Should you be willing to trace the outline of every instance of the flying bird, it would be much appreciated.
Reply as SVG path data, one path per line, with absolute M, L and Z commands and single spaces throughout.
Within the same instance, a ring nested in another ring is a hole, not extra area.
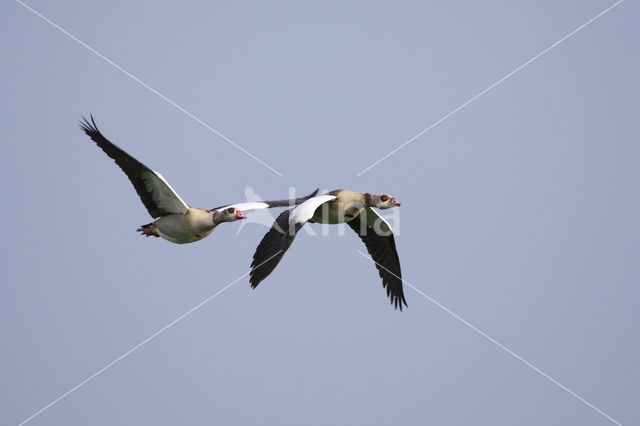
M 142 202 L 151 216 L 156 221 L 140 226 L 137 230 L 141 235 L 161 237 L 171 242 L 179 244 L 194 242 L 206 237 L 221 223 L 245 219 L 243 211 L 297 205 L 316 195 L 317 189 L 310 195 L 292 200 L 286 200 L 238 203 L 207 209 L 189 207 L 169 184 L 162 175 L 143 164 L 104 137 L 91 116 L 91 122 L 83 117 L 79 124 L 81 128 L 122 170 L 127 176 L 133 185 Z
M 311 198 L 297 206 L 281 213 L 259 244 L 254 254 L 251 266 L 250 282 L 253 289 L 274 270 L 292 243 L 298 231 L 308 222 L 328 224 L 346 223 L 359 235 L 375 263 L 390 301 L 396 308 L 402 310 L 403 304 L 407 306 L 403 291 L 400 263 L 391 226 L 372 208 L 385 209 L 401 206 L 394 197 L 387 195 L 376 195 L 349 190 L 335 190 L 326 194 Z

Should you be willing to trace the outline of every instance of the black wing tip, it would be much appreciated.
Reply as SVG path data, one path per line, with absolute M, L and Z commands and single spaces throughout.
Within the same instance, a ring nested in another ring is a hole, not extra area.
M 93 134 L 100 134 L 100 132 L 98 128 L 92 115 L 91 113 L 90 116 L 91 121 L 89 121 L 86 117 L 82 116 L 80 117 L 82 118 L 77 121 L 79 126 L 86 134 L 90 136 Z
M 266 268 L 266 262 L 263 262 L 257 266 L 251 265 L 252 269 L 250 273 L 250 278 L 249 280 L 251 288 L 254 289 L 265 279 L 270 275 L 273 270 L 263 270 L 260 268 Z
M 291 206 L 291 201 L 293 201 L 294 205 L 297 205 L 302 203 L 316 196 L 319 191 L 319 188 L 316 188 L 313 192 L 306 196 L 298 198 L 291 200 L 286 200 L 287 204 L 285 204 Z M 277 206 L 277 203 L 276 205 L 273 206 Z
M 249 279 L 249 281 L 252 289 L 256 289 L 257 287 L 261 281 L 256 280 L 252 279 L 253 277 Z
M 270 272 L 265 275 L 261 269 L 266 266 L 267 261 L 260 262 L 258 259 L 258 254 L 259 246 L 254 254 L 252 263 L 251 264 L 251 269 L 249 274 L 250 278 L 249 281 L 252 289 L 254 289 L 268 276 Z
M 255 289 L 259 283 L 261 281 L 258 281 L 254 274 L 257 268 L 255 266 L 253 262 L 251 265 L 251 269 L 249 274 L 250 276 L 249 283 L 250 281 L 251 288 Z M 254 260 L 255 262 L 255 258 L 254 256 Z
M 408 308 L 408 307 L 407 303 L 403 294 L 402 294 L 398 296 L 392 296 L 390 301 L 391 305 L 392 303 L 397 311 L 399 309 L 402 313 L 403 309 L 403 305 Z

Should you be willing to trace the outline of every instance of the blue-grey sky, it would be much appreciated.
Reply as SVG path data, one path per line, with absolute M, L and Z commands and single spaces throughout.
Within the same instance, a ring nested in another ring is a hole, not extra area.
M 106 136 L 164 176 L 188 203 L 207 208 L 243 199 L 246 185 L 265 198 L 286 198 L 292 185 L 299 193 L 340 188 L 392 194 L 402 203 L 397 243 L 404 279 L 622 424 L 640 424 L 638 304 L 640 188 L 638 111 L 640 95 L 639 5 L 627 0 L 364 174 L 356 174 L 612 5 L 614 1 L 360 2 L 51 2 L 33 0 L 27 4 L 284 175 L 274 173 L 15 1 L 0 5 L 2 32 L 0 182 L 2 194 L 0 317 L 0 424 L 18 424 L 249 270 L 252 253 L 267 228 L 259 224 L 225 224 L 203 241 L 181 246 L 136 235 L 135 228 L 151 220 L 124 174 L 77 128 L 76 119 L 91 112 Z M 344 236 L 299 236 L 275 272 L 254 291 L 245 278 L 33 419 L 31 425 L 219 424 L 232 425 L 425 425 L 606 425 L 615 423 L 407 286 L 407 310 L 392 310 L 373 264 L 356 252 L 365 246 L 348 230 Z

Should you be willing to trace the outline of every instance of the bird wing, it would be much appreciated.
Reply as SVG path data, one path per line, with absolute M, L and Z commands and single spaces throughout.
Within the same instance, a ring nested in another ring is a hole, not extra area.
M 392 232 L 391 225 L 381 216 L 374 210 L 370 207 L 366 206 L 364 212 L 367 220 L 366 222 L 368 226 L 372 227 L 377 234 L 382 235 L 387 235 Z
M 401 269 L 394 238 L 390 225 L 372 209 L 366 207 L 362 213 L 347 223 L 361 238 L 375 263 L 390 301 L 396 308 L 402 310 L 402 305 L 408 306 L 403 293 Z M 376 232 L 379 226 L 383 232 Z M 384 231 L 385 227 L 389 231 Z
M 149 168 L 104 137 L 98 129 L 92 116 L 90 123 L 85 117 L 80 123 L 81 128 L 122 170 L 128 177 L 150 215 L 154 218 L 174 213 L 184 213 L 188 212 L 188 206 L 168 183 L 161 174 Z
M 218 212 L 223 211 L 229 208 L 234 208 L 237 210 L 243 211 L 261 209 L 266 209 L 270 207 L 266 202 L 246 202 L 242 203 L 237 203 L 223 206 L 213 209 L 209 210 Z
M 251 266 L 250 279 L 251 286 L 254 288 L 274 270 L 292 243 L 297 233 L 312 216 L 316 209 L 321 205 L 336 198 L 335 196 L 321 195 L 323 196 L 314 197 L 309 199 L 293 209 L 289 209 L 281 213 L 261 241 L 256 249 Z
M 244 211 L 277 207 L 294 206 L 302 203 L 313 197 L 317 194 L 318 190 L 317 188 L 315 191 L 308 195 L 304 197 L 288 200 L 282 200 L 264 201 L 256 202 L 258 201 L 251 202 L 239 203 L 222 206 L 211 209 L 209 211 L 222 211 L 228 208 L 234 208 L 238 210 Z
M 288 209 L 280 214 L 270 229 L 264 236 L 255 251 L 251 265 L 250 280 L 251 287 L 254 288 L 272 272 L 276 267 L 293 241 L 297 232 L 304 224 L 289 229 L 289 222 L 290 214 L 295 209 Z
M 289 218 L 290 226 L 294 224 L 302 224 L 302 225 L 312 218 L 317 208 L 323 204 L 329 201 L 336 199 L 338 197 L 331 195 L 323 195 L 315 197 L 309 199 L 293 209 Z

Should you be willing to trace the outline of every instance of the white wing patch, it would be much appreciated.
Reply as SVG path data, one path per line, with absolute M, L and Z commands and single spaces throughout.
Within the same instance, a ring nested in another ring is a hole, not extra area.
M 240 225 L 236 232 L 236 236 L 240 233 L 244 227 L 250 223 L 255 223 L 260 224 L 268 228 L 271 226 L 274 221 L 274 217 L 269 212 L 267 204 L 263 202 L 263 198 L 254 191 L 252 187 L 246 186 L 244 191 L 247 202 L 258 203 L 260 204 L 260 209 L 246 216 L 246 220 L 240 221 Z M 240 208 L 241 211 L 247 208 Z
M 269 204 L 262 202 L 245 202 L 243 203 L 238 203 L 222 207 L 215 210 L 215 211 L 219 212 L 229 208 L 234 208 L 237 210 L 244 211 L 261 209 L 265 209 L 269 208 Z
M 364 212 L 363 212 L 366 216 L 367 225 L 373 228 L 377 235 L 391 235 L 392 231 L 391 225 L 373 209 L 369 207 L 365 207 Z
M 332 200 L 336 199 L 336 196 L 330 195 L 322 195 L 315 197 L 311 198 L 301 204 L 292 211 L 289 217 L 289 226 L 291 227 L 296 224 L 303 224 L 313 217 L 313 215 L 316 209 L 323 204 Z
M 142 175 L 147 191 L 151 193 L 151 196 L 154 202 L 160 209 L 170 213 L 186 213 L 188 210 L 188 206 L 180 197 L 164 178 L 161 174 L 155 171 L 151 170 L 152 173 L 145 172 Z

